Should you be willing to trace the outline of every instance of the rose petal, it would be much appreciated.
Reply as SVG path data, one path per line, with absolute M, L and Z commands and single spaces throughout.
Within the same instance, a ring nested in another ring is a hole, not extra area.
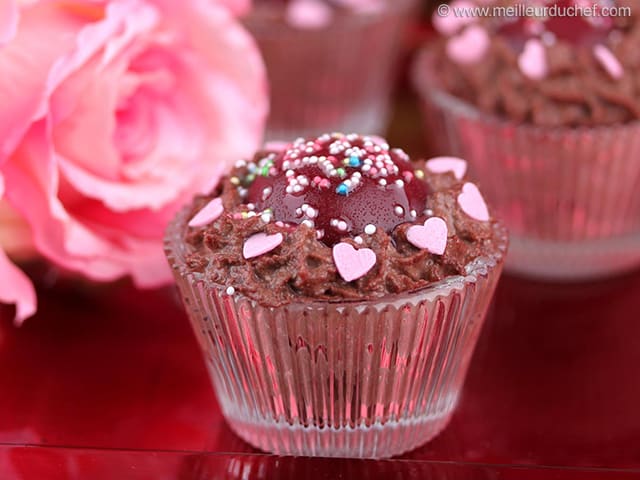
M 189 77 L 191 84 L 185 87 L 189 91 L 202 93 L 201 104 L 204 108 L 202 121 L 207 127 L 211 158 L 219 158 L 229 166 L 239 159 L 252 155 L 262 142 L 263 129 L 268 107 L 268 96 L 265 67 L 253 39 L 243 27 L 233 20 L 228 11 L 207 0 L 189 2 L 190 8 L 186 9 L 183 3 L 170 0 L 155 0 L 156 5 L 160 5 L 167 19 L 175 28 L 188 33 L 187 43 L 202 55 L 207 65 L 192 65 L 201 74 Z
M 83 67 L 70 75 L 55 91 L 51 99 L 50 111 L 54 114 L 56 125 L 54 136 L 57 150 L 80 167 L 109 179 L 118 179 L 121 158 L 114 145 L 115 119 L 113 114 L 117 108 L 120 80 L 127 68 L 127 57 L 122 53 L 136 37 L 148 34 L 158 21 L 157 11 L 149 7 L 139 6 L 126 9 L 118 4 L 108 5 L 103 21 L 88 25 L 79 32 L 77 47 L 73 53 L 57 62 L 51 74 L 50 83 L 57 86 L 57 77 L 63 78 L 80 63 Z M 103 55 L 91 57 L 99 48 L 103 48 Z M 117 56 L 119 61 L 112 61 Z
M 15 304 L 16 307 L 15 322 L 20 325 L 24 320 L 33 315 L 37 309 L 37 303 L 35 290 L 31 282 L 27 276 L 13 264 L 9 260 L 2 249 L 0 249 L 0 277 L 2 281 L 0 288 L 0 303 Z
M 19 324 L 36 312 L 36 294 L 32 284 L 26 275 L 14 265 L 10 261 L 2 249 L 0 247 L 0 279 L 2 279 L 0 286 L 0 303 L 15 304 L 16 308 L 15 322 Z M 0 199 L 3 199 L 4 189 L 4 181 L 2 175 L 0 175 Z
M 16 35 L 19 19 L 19 11 L 18 6 L 15 0 L 5 0 L 0 2 L 0 46 L 10 41 Z
M 12 100 L 3 104 L 0 110 L 0 161 L 12 151 L 28 128 L 33 119 L 44 114 L 47 95 L 47 75 L 57 59 L 73 48 L 74 40 L 74 33 L 79 27 L 66 19 L 50 2 L 42 2 L 34 6 L 25 7 L 21 10 L 20 27 L 12 41 L 0 48 L 0 98 Z
M 103 239 L 99 238 L 86 227 L 69 215 L 57 196 L 59 178 L 54 158 L 47 140 L 45 121 L 41 121 L 32 128 L 28 135 L 28 141 L 4 166 L 5 179 L 7 187 L 6 196 L 15 208 L 22 214 L 32 227 L 34 244 L 40 253 L 54 262 L 68 269 L 85 273 L 90 278 L 98 280 L 111 280 L 127 274 L 127 264 L 113 261 L 112 257 L 117 257 L 119 248 Z M 136 256 L 129 251 L 129 255 L 132 259 Z

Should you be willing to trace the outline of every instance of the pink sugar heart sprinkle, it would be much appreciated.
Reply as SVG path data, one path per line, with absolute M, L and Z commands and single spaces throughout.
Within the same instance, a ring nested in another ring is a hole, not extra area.
M 407 231 L 407 239 L 410 243 L 418 248 L 425 249 L 434 254 L 441 255 L 444 253 L 447 243 L 448 229 L 446 223 L 442 218 L 436 217 L 431 217 L 424 222 L 424 225 L 412 225 Z
M 224 210 L 221 198 L 216 198 L 212 200 L 203 208 L 189 221 L 188 226 L 191 227 L 200 227 L 208 224 L 216 220 L 222 214 Z
M 485 56 L 490 44 L 490 40 L 486 30 L 482 27 L 478 25 L 471 25 L 456 36 L 450 38 L 447 43 L 446 48 L 447 55 L 455 62 L 466 65 L 478 63 Z
M 547 76 L 548 70 L 545 47 L 539 39 L 529 39 L 526 43 L 524 49 L 518 58 L 518 65 L 521 72 L 527 77 L 534 80 L 540 80 Z
M 353 281 L 366 275 L 376 263 L 377 259 L 374 251 L 368 248 L 362 248 L 357 250 L 348 243 L 341 242 L 335 245 L 332 250 L 334 262 L 341 277 L 347 282 Z
M 593 49 L 593 54 L 600 64 L 613 79 L 620 79 L 624 74 L 624 70 L 618 59 L 615 56 L 605 45 L 595 45 Z
M 248 259 L 262 255 L 271 251 L 277 247 L 282 243 L 284 238 L 281 232 L 272 235 L 268 235 L 265 233 L 257 233 L 248 238 L 243 245 L 243 258 Z
M 317 0 L 294 0 L 288 6 L 286 12 L 286 19 L 288 24 L 294 27 L 302 29 L 320 29 L 326 27 L 331 23 L 333 16 L 332 8 L 324 2 Z
M 467 182 L 463 185 L 462 192 L 457 196 L 458 203 L 463 211 L 473 219 L 481 221 L 488 221 L 490 217 L 487 206 L 482 195 L 475 184 Z
M 455 0 L 449 4 L 450 8 L 443 10 L 448 14 L 442 15 L 439 10 L 435 12 L 432 17 L 432 22 L 433 26 L 441 35 L 450 36 L 455 34 L 465 26 L 477 21 L 477 17 L 470 15 L 467 16 L 463 15 L 458 16 L 454 14 L 454 10 L 461 11 L 464 9 L 472 9 L 477 6 L 467 0 Z
M 452 172 L 457 180 L 462 180 L 467 170 L 467 163 L 465 160 L 455 157 L 448 157 L 444 156 L 442 157 L 436 157 L 431 159 L 426 162 L 425 166 L 431 173 L 439 173 Z

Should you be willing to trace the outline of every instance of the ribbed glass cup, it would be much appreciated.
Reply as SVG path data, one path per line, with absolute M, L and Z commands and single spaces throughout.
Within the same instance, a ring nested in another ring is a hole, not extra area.
M 439 154 L 458 156 L 467 160 L 486 197 L 510 231 L 510 251 L 506 266 L 509 270 L 537 277 L 564 279 L 580 279 L 614 274 L 640 266 L 640 132 L 640 121 L 624 125 L 590 128 L 548 128 L 519 124 L 482 113 L 477 108 L 441 90 L 433 65 L 433 54 L 427 46 L 418 57 L 414 65 L 413 78 L 415 87 L 421 96 L 428 136 Z
M 507 244 L 506 231 L 496 226 L 502 250 L 498 256 L 478 259 L 467 267 L 467 275 L 451 277 L 419 291 L 368 301 L 301 301 L 270 309 L 237 293 L 228 294 L 225 288 L 208 280 L 204 274 L 191 272 L 184 262 L 189 247 L 183 241 L 187 219 L 184 210 L 170 226 L 166 234 L 165 250 L 206 361 L 222 411 L 231 428 L 242 438 L 257 448 L 282 455 L 301 455 L 381 458 L 399 454 L 427 442 L 445 427 L 456 405 L 471 356 L 500 273 Z
M 312 138 L 326 132 L 365 132 L 369 134 L 382 134 L 386 127 L 395 72 L 403 31 L 417 0 L 389 0 L 382 11 L 373 13 L 340 12 L 328 26 L 317 29 L 296 28 L 286 23 L 281 16 L 262 13 L 265 9 L 254 8 L 254 12 L 245 19 L 245 24 L 254 36 L 263 55 L 269 76 L 271 107 L 266 134 L 267 140 L 281 140 L 299 137 Z

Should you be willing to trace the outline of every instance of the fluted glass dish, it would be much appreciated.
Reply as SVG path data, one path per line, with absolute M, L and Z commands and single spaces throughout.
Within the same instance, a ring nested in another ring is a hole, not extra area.
M 488 258 L 482 257 L 466 266 L 467 274 L 451 277 L 420 290 L 371 300 L 334 302 L 304 299 L 279 307 L 264 307 L 255 301 L 208 280 L 206 274 L 190 271 L 185 262 L 190 247 L 184 241 L 188 210 L 183 210 L 166 231 L 165 249 L 193 327 L 202 349 L 221 409 L 230 427 L 243 439 L 257 448 L 282 455 L 297 455 L 384 458 L 403 453 L 429 441 L 446 426 L 456 406 L 467 369 L 489 304 L 499 277 L 507 247 L 506 231 L 498 225 L 494 228 L 500 252 Z

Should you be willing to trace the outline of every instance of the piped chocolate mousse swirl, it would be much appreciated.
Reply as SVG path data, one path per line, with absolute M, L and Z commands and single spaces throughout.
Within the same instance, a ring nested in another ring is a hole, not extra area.
M 475 105 L 482 111 L 519 122 L 545 126 L 596 126 L 626 123 L 640 118 L 640 0 L 603 0 L 591 6 L 577 0 L 525 2 L 533 7 L 549 7 L 547 17 L 477 17 L 463 16 L 434 17 L 434 26 L 442 33 L 433 69 L 443 87 L 453 95 Z M 455 0 L 450 9 L 480 6 L 516 7 L 524 2 L 504 1 L 475 3 L 467 0 Z M 589 7 L 585 14 L 569 16 L 578 7 Z M 616 9 L 619 16 L 605 16 L 604 9 L 609 13 Z
M 186 238 L 190 251 L 187 263 L 192 270 L 205 274 L 212 281 L 226 287 L 230 295 L 237 291 L 267 306 L 277 306 L 302 298 L 329 300 L 374 298 L 390 294 L 415 290 L 452 275 L 464 274 L 466 265 L 479 257 L 497 254 L 503 241 L 476 185 L 465 180 L 466 162 L 458 158 L 440 157 L 415 166 L 402 150 L 391 148 L 383 139 L 356 135 L 326 134 L 311 140 L 299 139 L 292 143 L 262 150 L 249 161 L 239 161 L 210 196 L 197 198 L 191 208 Z

